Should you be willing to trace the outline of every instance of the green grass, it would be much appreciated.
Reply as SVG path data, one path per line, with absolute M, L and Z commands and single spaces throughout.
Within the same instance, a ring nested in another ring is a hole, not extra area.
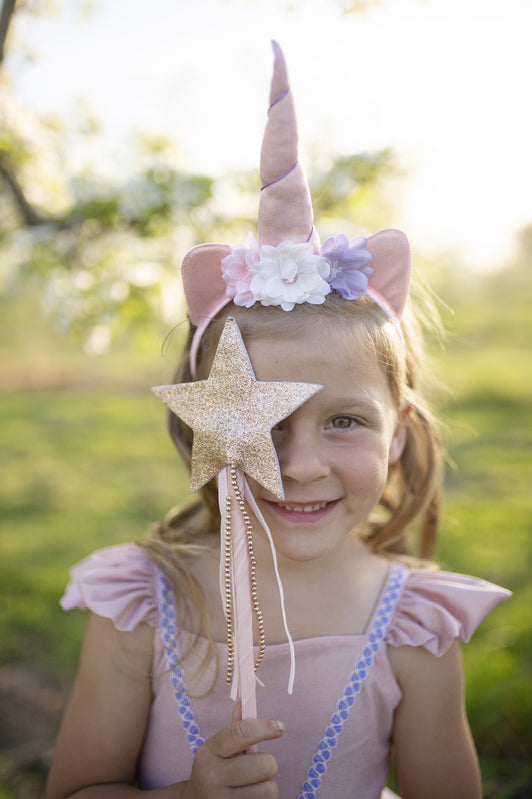
M 1 657 L 4 661 L 36 657 L 43 668 L 72 670 L 76 659 L 79 640 L 77 618 L 66 616 L 58 608 L 59 593 L 66 580 L 68 567 L 96 547 L 141 538 L 147 527 L 172 505 L 185 499 L 186 490 L 183 469 L 165 433 L 165 412 L 155 396 L 146 390 L 145 394 L 110 394 L 72 391 L 18 392 L 0 395 L 0 421 L 3 431 L 2 479 L 0 488 L 3 522 L 0 565 L 0 601 L 4 610 L 0 621 Z
M 172 365 L 159 360 L 159 344 L 153 345 L 153 353 L 123 353 L 95 362 L 81 356 L 73 345 L 56 339 L 35 321 L 21 329 L 18 362 L 7 335 L 2 346 L 9 389 L 0 394 L 0 422 L 2 429 L 0 500 L 3 521 L 0 542 L 0 662 L 24 662 L 51 673 L 69 676 L 74 672 L 84 621 L 81 612 L 63 613 L 57 603 L 67 580 L 69 566 L 99 546 L 138 539 L 171 506 L 187 498 L 187 479 L 166 433 L 164 408 L 149 390 L 149 385 L 166 380 Z M 439 399 L 447 446 L 454 464 L 446 473 L 447 498 L 438 555 L 443 568 L 479 575 L 513 589 L 514 597 L 491 613 L 464 650 L 468 712 L 480 755 L 487 799 L 520 799 L 532 794 L 532 770 L 529 764 L 532 747 L 532 616 L 532 584 L 529 577 L 532 565 L 532 358 L 528 343 L 532 338 L 529 297 L 524 296 L 503 315 L 488 300 L 457 311 L 448 349 L 435 355 L 438 369 L 456 394 Z M 46 372 L 49 390 L 22 388 L 24 373 L 30 384 Z M 4 309 L 3 330 L 22 311 Z
M 532 458 L 532 427 L 529 401 L 484 396 L 469 398 L 453 410 L 452 427 L 455 432 L 452 454 L 457 466 L 448 474 L 446 509 L 439 550 L 441 565 L 459 571 L 472 572 L 513 589 L 514 596 L 490 614 L 464 652 L 468 709 L 475 740 L 481 754 L 486 777 L 485 796 L 529 796 L 525 793 L 505 793 L 511 781 L 515 782 L 520 774 L 532 786 L 532 769 L 526 770 L 532 745 L 532 646 L 530 608 L 532 604 L 532 588 L 529 577 L 532 564 Z

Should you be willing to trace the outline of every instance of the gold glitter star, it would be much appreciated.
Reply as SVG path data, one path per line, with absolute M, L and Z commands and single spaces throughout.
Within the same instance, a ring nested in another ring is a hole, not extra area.
M 194 493 L 227 465 L 235 465 L 279 498 L 283 497 L 282 481 L 277 457 L 270 430 L 323 387 L 317 384 L 289 382 L 257 381 L 236 321 L 229 316 L 222 333 L 208 379 L 189 383 L 156 387 L 152 389 L 174 413 L 193 429 L 190 493 Z

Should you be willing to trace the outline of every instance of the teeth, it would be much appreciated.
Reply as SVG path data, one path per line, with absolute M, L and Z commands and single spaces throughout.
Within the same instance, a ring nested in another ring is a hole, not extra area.
M 322 502 L 322 503 L 303 505 L 298 505 L 286 504 L 282 506 L 288 511 L 297 512 L 310 512 L 317 511 L 326 507 L 327 502 Z

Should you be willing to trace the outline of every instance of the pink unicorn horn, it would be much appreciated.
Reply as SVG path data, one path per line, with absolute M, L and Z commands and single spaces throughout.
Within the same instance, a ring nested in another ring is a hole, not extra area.
M 274 246 L 287 239 L 296 243 L 310 241 L 318 253 L 320 245 L 318 235 L 313 227 L 313 210 L 308 184 L 303 170 L 298 160 L 298 136 L 296 114 L 284 56 L 277 42 L 273 40 L 274 64 L 268 115 L 261 151 L 260 174 L 262 186 L 258 218 L 258 240 L 260 245 L 267 244 Z

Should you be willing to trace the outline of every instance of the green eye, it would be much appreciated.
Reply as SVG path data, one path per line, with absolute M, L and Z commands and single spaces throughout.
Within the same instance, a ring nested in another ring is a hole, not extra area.
M 341 416 L 334 418 L 331 422 L 331 426 L 337 429 L 349 429 L 356 422 L 353 418 L 346 416 Z

